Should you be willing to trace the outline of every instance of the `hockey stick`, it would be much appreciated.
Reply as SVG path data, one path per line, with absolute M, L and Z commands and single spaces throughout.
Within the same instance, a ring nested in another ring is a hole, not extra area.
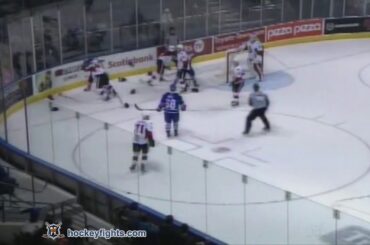
M 224 108 L 226 109 L 219 108 L 216 108 L 212 109 L 190 109 L 185 111 L 189 111 L 198 112 L 217 111 L 245 111 L 243 110 L 228 109 Z M 157 111 L 157 109 L 149 108 L 142 108 L 140 107 L 136 104 L 134 104 L 135 108 L 140 111 Z
M 120 95 L 116 92 L 116 96 L 120 103 L 123 108 L 125 108 L 125 104 L 122 99 Z
M 149 108 L 151 109 L 146 108 L 142 108 L 140 107 L 136 104 L 134 104 L 135 108 L 140 111 L 157 111 L 157 109 Z

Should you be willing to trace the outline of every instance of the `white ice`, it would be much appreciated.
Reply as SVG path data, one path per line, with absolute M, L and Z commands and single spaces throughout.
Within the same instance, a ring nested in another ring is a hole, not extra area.
M 150 113 L 154 124 L 157 147 L 150 152 L 147 174 L 130 174 L 132 129 L 135 122 L 142 114 L 133 108 L 123 109 L 116 98 L 106 103 L 95 92 L 87 93 L 77 89 L 56 98 L 56 103 L 61 109 L 57 112 L 49 112 L 46 101 L 30 105 L 28 110 L 31 153 L 81 176 L 97 182 L 165 214 L 173 214 L 176 218 L 231 244 L 287 244 L 289 239 L 289 244 L 329 244 L 333 241 L 335 225 L 340 229 L 359 228 L 370 231 L 370 208 L 370 39 L 330 41 L 280 47 L 267 50 L 265 62 L 265 80 L 261 86 L 269 95 L 272 103 L 268 116 L 272 124 L 272 132 L 262 133 L 262 124 L 258 120 L 254 122 L 251 135 L 247 137 L 242 135 L 246 115 L 250 109 L 246 102 L 250 89 L 251 81 L 242 94 L 242 106 L 235 109 L 230 108 L 231 94 L 230 89 L 225 83 L 225 59 L 220 59 L 197 65 L 196 69 L 202 92 L 183 95 L 189 111 L 182 113 L 180 137 L 172 139 L 165 138 L 163 114 L 155 112 Z M 156 83 L 152 88 L 140 81 L 146 76 L 137 76 L 124 83 L 113 82 L 123 100 L 132 104 L 137 103 L 144 108 L 155 108 L 162 94 L 168 90 L 169 82 Z M 22 149 L 26 149 L 24 111 L 19 111 L 8 119 L 9 141 Z M 290 202 L 273 202 L 285 200 L 285 190 L 294 193 L 292 198 L 308 197 Z M 333 208 L 343 211 L 338 223 L 333 218 Z M 353 238 L 349 237 L 342 240 L 354 245 Z M 137 89 L 137 94 L 129 95 L 131 88 Z M 247 183 L 243 184 L 242 175 L 248 176 Z M 104 122 L 109 123 L 109 130 L 104 130 Z M 168 155 L 168 146 L 172 147 L 172 154 Z M 204 161 L 208 161 L 208 168 L 203 167 Z M 76 112 L 81 112 L 80 118 L 76 118 Z

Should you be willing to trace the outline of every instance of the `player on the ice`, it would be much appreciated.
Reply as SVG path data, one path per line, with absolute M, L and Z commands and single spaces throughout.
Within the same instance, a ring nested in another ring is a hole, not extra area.
M 247 43 L 248 57 L 248 66 L 250 70 L 255 72 L 258 78 L 258 81 L 262 81 L 263 75 L 263 63 L 262 65 L 263 59 L 263 47 L 261 43 L 256 35 L 253 35 Z
M 149 77 L 147 82 L 151 87 L 153 84 L 153 80 L 157 79 L 157 77 L 158 76 L 159 81 L 165 81 L 164 77 L 164 73 L 166 68 L 170 67 L 172 59 L 172 53 L 171 55 L 168 51 L 164 51 L 158 55 L 157 62 L 157 67 L 156 72 L 157 72 L 157 76 L 152 73 L 153 72 L 149 72 L 148 75 Z
M 144 115 L 143 118 L 135 123 L 134 133 L 133 146 L 133 162 L 131 166 L 130 167 L 130 171 L 134 171 L 135 170 L 137 165 L 138 165 L 140 155 L 141 153 L 141 163 L 140 168 L 142 172 L 146 171 L 145 165 L 147 161 L 148 157 L 149 147 L 154 147 L 155 145 L 155 141 L 153 135 L 153 129 L 152 125 L 149 121 L 150 118 L 149 115 Z
M 266 111 L 268 108 L 270 103 L 267 95 L 260 91 L 260 88 L 258 84 L 254 84 L 253 87 L 254 92 L 250 94 L 249 101 L 249 105 L 254 109 L 252 109 L 247 117 L 246 122 L 245 129 L 243 133 L 244 135 L 249 134 L 252 125 L 252 121 L 254 120 L 258 117 L 261 119 L 264 124 L 264 130 L 269 132 L 270 128 L 270 124 L 268 120 L 265 115 Z
M 198 92 L 198 85 L 195 76 L 195 72 L 192 66 L 192 63 L 193 55 L 185 51 L 184 46 L 182 45 L 178 45 L 177 64 L 177 79 L 183 87 L 182 88 L 182 92 L 187 92 L 188 88 L 192 84 L 193 88 L 192 89 L 193 92 Z M 188 74 L 189 78 L 186 78 Z
M 87 87 L 83 90 L 86 91 L 90 91 L 91 89 L 92 84 L 95 80 L 97 88 L 101 88 L 105 85 L 109 85 L 109 77 L 107 73 L 105 71 L 102 64 L 101 65 L 102 61 L 94 58 L 93 59 L 89 59 L 85 61 L 82 67 L 83 70 L 88 72 L 90 73 L 89 75 Z
M 243 51 L 241 50 L 246 50 L 248 51 L 247 64 L 248 71 L 255 75 L 258 81 L 262 81 L 263 77 L 263 46 L 256 35 L 254 34 L 253 34 L 250 39 L 250 40 L 245 43 L 239 48 L 236 50 Z
M 165 126 L 167 137 L 171 137 L 171 126 L 173 123 L 174 135 L 178 137 L 178 126 L 180 118 L 180 110 L 184 111 L 186 110 L 186 106 L 181 95 L 176 92 L 176 86 L 177 85 L 173 84 L 170 87 L 170 92 L 165 93 L 162 97 L 158 107 L 157 110 L 159 112 L 164 109 L 164 117 L 166 125 Z
M 116 91 L 111 84 L 106 84 L 108 85 L 104 85 L 101 92 L 100 91 L 100 95 L 104 96 L 104 100 L 107 101 L 111 99 L 111 96 L 117 96 L 117 92 Z
M 234 106 L 239 106 L 239 101 L 240 93 L 244 85 L 245 75 L 245 71 L 239 63 L 238 61 L 233 61 L 233 75 L 231 83 L 232 91 L 233 95 L 233 99 L 231 103 L 231 106 L 236 107 Z

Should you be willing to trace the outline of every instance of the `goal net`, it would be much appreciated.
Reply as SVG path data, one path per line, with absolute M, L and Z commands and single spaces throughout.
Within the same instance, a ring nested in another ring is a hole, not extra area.
M 226 81 L 231 83 L 232 79 L 234 66 L 233 65 L 233 61 L 238 61 L 241 66 L 246 70 L 246 79 L 249 79 L 255 77 L 255 75 L 254 71 L 249 70 L 249 68 L 247 62 L 248 56 L 248 52 L 247 50 L 237 51 L 233 50 L 227 52 L 226 63 Z M 263 62 L 263 56 L 262 58 L 262 64 Z

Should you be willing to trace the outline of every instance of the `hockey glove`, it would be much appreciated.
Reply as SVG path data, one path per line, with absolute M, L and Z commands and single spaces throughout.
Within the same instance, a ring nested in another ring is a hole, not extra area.
M 149 146 L 151 147 L 155 147 L 155 142 L 152 138 L 152 140 L 149 140 Z
M 186 105 L 182 105 L 181 108 L 182 111 L 186 111 Z

